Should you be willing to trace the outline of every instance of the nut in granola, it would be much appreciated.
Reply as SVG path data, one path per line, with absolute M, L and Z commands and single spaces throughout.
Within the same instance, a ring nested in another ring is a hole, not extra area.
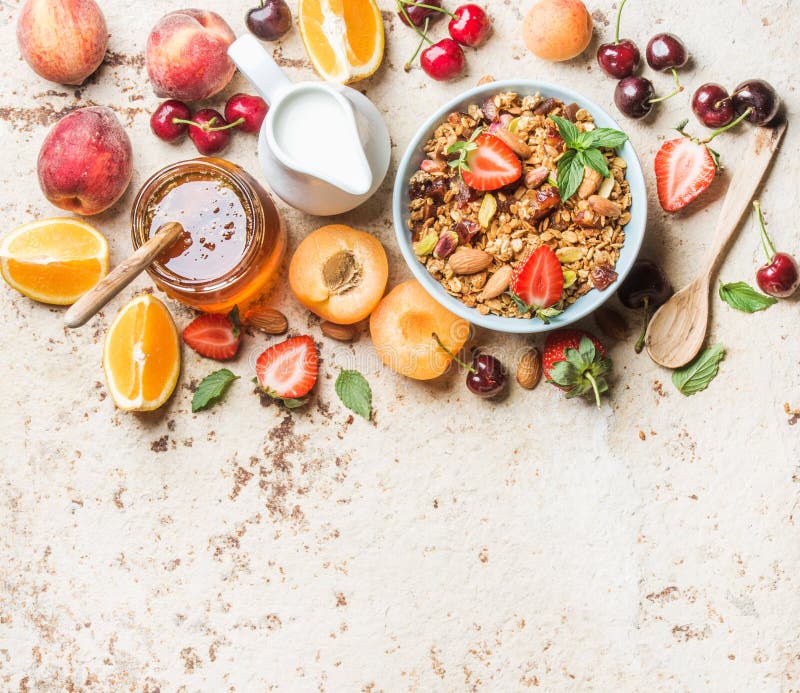
M 588 198 L 588 202 L 592 209 L 601 216 L 609 218 L 618 218 L 622 212 L 621 208 L 615 202 L 598 195 L 592 195 Z
M 460 248 L 449 258 L 449 265 L 454 274 L 465 275 L 478 273 L 488 268 L 491 264 L 492 260 L 492 256 L 484 251 L 472 248 Z
M 539 382 L 542 374 L 542 365 L 541 356 L 537 348 L 532 348 L 523 355 L 517 367 L 516 379 L 520 386 L 526 389 L 534 389 Z
M 479 298 L 484 301 L 496 298 L 505 292 L 509 287 L 514 269 L 509 265 L 505 265 L 491 275 L 487 281 Z

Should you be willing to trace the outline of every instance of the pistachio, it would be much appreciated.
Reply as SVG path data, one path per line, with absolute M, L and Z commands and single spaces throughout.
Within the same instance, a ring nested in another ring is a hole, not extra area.
M 516 134 L 519 129 L 520 118 L 516 117 L 511 120 L 508 125 L 507 129 L 511 132 Z
M 415 254 L 420 257 L 424 257 L 430 254 L 436 246 L 438 239 L 436 232 L 430 231 L 412 246 Z
M 497 211 L 497 206 L 496 199 L 488 192 L 484 197 L 479 211 L 478 218 L 481 227 L 488 228 Z
M 517 134 L 503 128 L 499 128 L 491 133 L 500 139 L 518 156 L 524 160 L 529 158 L 532 153 L 530 146 L 520 138 Z
M 613 218 L 618 218 L 622 212 L 621 208 L 614 202 L 598 195 L 593 195 L 588 198 L 589 204 L 595 212 L 604 217 Z
M 492 274 L 487 281 L 480 296 L 480 300 L 490 300 L 499 296 L 507 289 L 510 283 L 513 272 L 512 266 L 505 265 Z
M 562 272 L 564 279 L 564 289 L 571 287 L 575 282 L 577 280 L 577 276 L 576 272 L 568 269 L 563 269 Z
M 533 189 L 538 187 L 546 181 L 550 175 L 550 171 L 547 167 L 541 166 L 529 170 L 526 172 L 524 181 L 525 185 L 528 189 Z
M 556 249 L 555 253 L 560 262 L 564 264 L 568 264 L 579 261 L 583 255 L 583 251 L 579 248 L 575 247 L 564 247 Z
M 448 231 L 443 231 L 439 237 L 433 252 L 434 257 L 441 259 L 444 259 L 450 256 L 458 246 L 459 240 L 459 236 L 455 231 L 447 230 Z
M 485 252 L 477 249 L 467 248 L 460 248 L 449 258 L 449 265 L 454 274 L 474 274 L 482 271 L 488 268 L 492 261 L 492 256 Z
M 532 348 L 523 355 L 517 367 L 516 379 L 519 385 L 526 389 L 534 389 L 539 382 L 542 374 L 542 368 L 541 355 L 536 347 Z

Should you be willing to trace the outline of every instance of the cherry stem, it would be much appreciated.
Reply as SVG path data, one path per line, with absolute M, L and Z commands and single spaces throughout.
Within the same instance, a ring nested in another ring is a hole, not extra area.
M 453 352 L 444 345 L 438 335 L 434 332 L 432 335 L 433 339 L 437 342 L 438 346 L 443 350 L 457 363 L 461 366 L 466 369 L 471 373 L 475 374 L 477 371 L 469 365 L 463 361 L 458 358 Z
M 771 261 L 777 253 L 777 252 L 767 232 L 764 218 L 760 203 L 757 199 L 753 203 L 760 228 L 760 233 L 762 245 L 767 256 L 768 261 Z
M 415 52 L 412 57 L 408 60 L 404 66 L 404 71 L 409 73 L 412 64 L 419 54 L 423 46 L 426 39 L 429 26 L 429 17 L 425 18 L 424 32 Z
M 618 10 L 616 22 L 615 45 L 619 44 L 619 40 L 621 20 L 622 11 L 627 1 L 628 0 L 622 0 L 622 1 Z
M 214 127 L 214 123 L 218 120 L 216 116 L 206 123 L 201 124 L 194 121 L 176 118 L 171 119 L 173 124 L 185 124 L 199 128 L 205 132 L 215 132 L 222 131 L 237 127 L 245 122 L 245 118 L 241 117 L 235 121 L 219 127 Z
M 453 19 L 457 18 L 455 14 L 449 11 L 444 8 L 412 0 L 399 0 L 400 4 L 405 8 L 405 6 L 413 6 L 431 10 L 441 13 L 445 14 Z
M 601 396 L 597 382 L 594 376 L 590 373 L 586 371 L 585 375 L 590 382 L 592 386 L 594 392 L 597 405 L 598 409 L 602 408 L 601 407 Z
M 713 131 L 708 137 L 700 141 L 703 144 L 707 144 L 718 135 L 736 126 L 749 116 L 752 111 L 752 107 L 748 107 L 742 114 L 729 124 Z
M 427 37 L 427 30 L 428 22 L 427 24 L 428 17 L 426 17 L 426 27 L 425 32 L 421 32 L 417 26 L 413 22 L 407 12 L 406 7 L 406 3 L 402 0 L 398 0 L 398 5 L 397 3 L 398 10 L 408 23 L 409 26 L 420 36 L 422 40 L 427 42 L 432 45 L 433 42 Z
M 680 84 L 679 76 L 676 69 L 672 67 L 673 78 L 674 76 L 675 87 L 676 87 L 674 91 L 667 95 L 649 100 L 648 103 L 656 103 L 665 101 L 671 98 L 684 91 L 684 87 Z
M 641 333 L 634 347 L 635 353 L 640 354 L 644 347 L 645 337 L 649 321 L 649 297 L 645 297 L 643 301 L 643 324 Z

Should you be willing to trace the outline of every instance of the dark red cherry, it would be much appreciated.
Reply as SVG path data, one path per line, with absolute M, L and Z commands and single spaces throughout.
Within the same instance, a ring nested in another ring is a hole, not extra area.
M 656 34 L 649 42 L 646 51 L 646 57 L 648 64 L 652 69 L 662 71 L 681 68 L 688 62 L 689 54 L 681 39 L 670 33 Z
M 219 153 L 226 148 L 230 140 L 230 126 L 218 111 L 211 109 L 204 109 L 195 114 L 193 121 L 196 125 L 191 125 L 188 133 L 199 153 L 209 156 Z
M 451 37 L 460 44 L 471 47 L 478 47 L 485 43 L 492 31 L 492 22 L 484 10 L 476 4 L 467 4 L 458 7 L 454 13 L 455 17 L 451 19 L 448 26 Z
M 246 25 L 250 31 L 262 40 L 273 41 L 278 39 L 288 32 L 292 24 L 292 17 L 290 9 L 284 0 L 261 0 L 260 6 L 249 10 L 246 16 Z
M 170 143 L 177 142 L 187 135 L 188 126 L 185 121 L 191 119 L 191 112 L 189 108 L 183 101 L 173 100 L 164 101 L 151 116 L 150 125 L 154 134 L 161 139 Z
M 640 76 L 632 76 L 622 79 L 615 87 L 614 100 L 617 107 L 623 114 L 633 118 L 643 118 L 652 110 L 653 104 L 651 100 L 655 98 L 655 93 L 653 84 L 650 80 Z
M 432 24 L 443 16 L 442 12 L 417 5 L 414 5 L 398 0 L 398 14 L 403 23 L 409 26 L 413 25 L 421 29 L 425 24 L 425 20 L 429 18 L 429 23 Z M 442 4 L 442 0 L 426 0 L 423 4 L 434 7 L 441 8 Z
M 628 275 L 619 287 L 616 295 L 625 307 L 632 309 L 641 309 L 643 313 L 643 326 L 638 340 L 635 345 L 635 352 L 640 353 L 643 349 L 645 336 L 650 316 L 653 311 L 665 303 L 673 294 L 672 285 L 661 267 L 651 260 L 641 259 L 635 262 Z
M 239 93 L 229 97 L 225 107 L 225 120 L 232 124 L 239 122 L 235 127 L 244 132 L 255 133 L 259 131 L 268 111 L 268 106 L 264 100 L 257 96 Z
M 641 59 L 639 50 L 635 43 L 628 39 L 623 39 L 616 43 L 605 43 L 598 48 L 597 61 L 599 65 L 607 75 L 619 79 L 630 76 L 638 69 Z
M 746 119 L 751 123 L 761 126 L 767 125 L 774 120 L 780 110 L 781 100 L 776 91 L 768 82 L 760 79 L 753 79 L 741 83 L 733 90 L 732 99 L 737 115 L 743 114 L 748 108 L 752 109 Z
M 724 126 L 732 122 L 736 115 L 732 99 L 724 87 L 715 83 L 705 83 L 697 89 L 692 100 L 692 110 L 701 123 L 707 127 L 714 129 Z
M 800 284 L 800 274 L 797 263 L 791 255 L 781 252 L 777 252 L 767 232 L 762 210 L 758 201 L 754 201 L 753 205 L 756 212 L 759 225 L 762 244 L 768 259 L 767 263 L 758 269 L 756 276 L 758 286 L 765 294 L 778 298 L 787 298 L 793 295 Z
M 425 49 L 420 56 L 420 64 L 423 70 L 433 79 L 439 81 L 445 81 L 455 78 L 463 71 L 466 61 L 463 51 L 457 42 L 451 38 L 445 38 Z
M 488 398 L 495 397 L 503 390 L 506 378 L 505 369 L 500 361 L 492 355 L 477 353 L 473 359 L 470 371 L 467 374 L 466 383 L 468 390 L 479 397 Z

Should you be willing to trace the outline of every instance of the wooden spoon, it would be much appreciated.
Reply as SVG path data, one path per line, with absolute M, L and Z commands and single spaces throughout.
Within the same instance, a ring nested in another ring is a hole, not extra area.
M 119 265 L 93 288 L 81 297 L 65 314 L 64 321 L 67 327 L 76 328 L 84 324 L 145 269 L 163 252 L 173 244 L 185 231 L 178 222 L 169 222 L 159 227 L 153 236 L 132 255 Z
M 754 129 L 751 146 L 738 167 L 725 197 L 713 241 L 706 258 L 703 271 L 688 285 L 678 292 L 653 315 L 648 327 L 645 340 L 648 353 L 653 361 L 668 368 L 678 368 L 690 362 L 700 350 L 705 340 L 709 314 L 709 290 L 712 277 L 725 251 L 766 172 L 786 129 L 786 122 L 774 128 L 758 127 Z

